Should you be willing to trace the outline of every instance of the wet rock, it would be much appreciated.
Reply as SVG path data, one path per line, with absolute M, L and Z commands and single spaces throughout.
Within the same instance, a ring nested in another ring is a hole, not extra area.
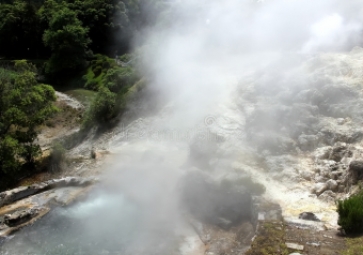
M 317 168 L 319 173 L 321 177 L 328 178 L 330 178 L 331 172 L 330 168 L 328 168 L 330 167 L 326 165 L 324 166 L 318 166 Z
M 302 178 L 309 181 L 313 178 L 313 174 L 311 172 L 307 171 L 301 171 L 300 174 L 301 178 Z
M 328 178 L 321 176 L 317 175 L 319 176 L 316 176 L 314 180 L 315 180 L 315 182 L 319 183 L 323 183 L 327 181 L 328 179 Z
M 304 246 L 296 243 L 291 243 L 287 242 L 284 244 L 288 247 L 287 248 L 294 250 L 301 250 L 301 252 L 304 248 Z
M 64 178 L 51 180 L 44 182 L 39 183 L 28 186 L 24 186 L 0 193 L 0 207 L 14 202 L 32 195 L 36 194 L 55 188 L 71 186 L 87 186 L 93 184 L 96 180 L 93 178 L 71 177 L 66 177 Z
M 331 180 L 328 180 L 326 184 L 327 184 L 329 190 L 333 191 L 334 192 L 336 191 L 338 187 L 338 183 L 334 180 L 330 179 Z
M 363 132 L 361 131 L 356 131 L 348 135 L 347 139 L 347 143 L 357 143 L 361 141 L 362 141 L 363 137 Z
M 344 179 L 344 171 L 340 170 L 339 171 L 335 171 L 331 173 L 331 176 L 333 180 L 337 180 Z
M 200 172 L 195 171 L 187 174 L 182 181 L 182 199 L 186 207 L 190 212 L 190 213 L 203 222 L 214 224 L 226 229 L 230 228 L 233 225 L 242 221 L 250 220 L 252 216 L 252 198 L 250 193 L 242 186 L 221 187 L 207 175 Z
M 236 238 L 242 243 L 248 245 L 250 244 L 252 239 L 255 234 L 255 231 L 253 225 L 249 222 L 245 222 L 239 229 L 236 234 Z
M 322 194 L 318 196 L 319 199 L 330 203 L 334 203 L 335 201 L 336 194 L 330 190 L 328 190 L 322 193 Z
M 337 192 L 341 193 L 346 192 L 346 186 L 342 184 L 338 185 L 338 187 Z
M 353 160 L 349 165 L 349 171 L 351 178 L 352 183 L 354 184 L 358 182 L 358 180 L 362 180 L 363 178 L 363 160 Z
M 314 213 L 310 212 L 304 212 L 299 214 L 299 219 L 301 219 L 313 221 L 320 221 Z
M 14 227 L 24 223 L 30 220 L 38 215 L 40 211 L 40 209 L 34 208 L 30 209 L 18 211 L 17 211 L 11 214 L 6 214 L 4 217 L 4 222 L 7 226 L 12 227 Z
M 319 140 L 319 144 L 326 145 L 333 145 L 338 142 L 346 142 L 347 140 L 347 133 L 342 131 L 336 127 L 332 127 L 330 123 L 327 121 L 322 121 L 319 125 L 319 133 L 317 134 L 320 139 Z
M 332 149 L 332 147 L 330 146 L 327 146 L 323 147 L 317 148 L 314 154 L 315 158 L 315 161 L 323 160 L 325 159 L 329 159 Z
M 337 162 L 341 161 L 343 157 L 348 156 L 346 157 L 350 157 L 352 156 L 352 152 L 349 150 L 345 144 L 339 144 L 335 146 L 334 146 L 332 150 L 329 158 Z
M 316 183 L 312 191 L 312 193 L 316 194 L 318 196 L 328 189 L 329 187 L 327 183 Z

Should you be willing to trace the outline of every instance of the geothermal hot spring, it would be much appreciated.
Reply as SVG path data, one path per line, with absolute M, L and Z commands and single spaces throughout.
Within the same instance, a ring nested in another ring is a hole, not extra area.
M 362 156 L 361 140 L 363 71 L 362 31 L 363 5 L 360 1 L 290 1 L 276 0 L 256 1 L 196 1 L 169 1 L 170 9 L 163 17 L 168 21 L 146 30 L 134 41 L 140 52 L 138 67 L 149 83 L 140 97 L 131 102 L 124 121 L 117 128 L 97 139 L 88 140 L 68 153 L 78 156 L 88 155 L 92 146 L 110 151 L 111 155 L 105 159 L 100 180 L 82 199 L 70 206 L 56 207 L 40 220 L 8 237 L 0 246 L 0 255 L 87 254 L 204 254 L 200 238 L 190 223 L 190 216 L 180 201 L 180 195 L 185 187 L 180 183 L 184 176 L 193 171 L 201 172 L 215 182 L 240 176 L 250 176 L 252 180 L 265 186 L 264 198 L 279 205 L 286 220 L 296 219 L 301 212 L 314 212 L 328 228 L 337 228 L 334 199 L 349 194 L 349 189 L 339 187 L 329 193 L 317 193 L 313 187 L 329 180 L 325 171 L 329 164 L 346 165 L 352 160 Z M 333 162 L 330 158 L 324 159 L 325 151 L 333 152 L 336 146 L 341 146 L 352 152 L 349 157 L 344 154 Z

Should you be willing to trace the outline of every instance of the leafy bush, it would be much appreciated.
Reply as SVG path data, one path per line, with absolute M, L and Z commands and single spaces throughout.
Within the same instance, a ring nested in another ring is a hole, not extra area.
M 83 124 L 83 128 L 88 129 L 94 124 L 107 124 L 107 122 L 115 116 L 116 112 L 116 94 L 112 92 L 107 88 L 101 87 L 99 91 L 91 104 L 90 108 L 88 110 L 85 120 Z
M 339 215 L 338 224 L 347 232 L 345 233 L 351 234 L 363 232 L 363 192 L 361 192 L 355 195 L 354 195 L 347 199 L 343 200 L 337 201 L 337 211 Z

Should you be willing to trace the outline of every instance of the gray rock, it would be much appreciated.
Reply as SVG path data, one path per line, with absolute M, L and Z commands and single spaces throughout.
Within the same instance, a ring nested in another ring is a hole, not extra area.
M 14 227 L 24 223 L 28 221 L 37 216 L 40 211 L 40 209 L 34 208 L 33 209 L 29 209 L 13 212 L 15 213 L 10 214 L 6 214 L 4 217 L 4 223 L 10 227 Z
M 363 137 L 363 132 L 361 131 L 356 131 L 348 135 L 347 139 L 347 143 L 357 143 L 361 141 L 362 141 Z
M 304 212 L 299 214 L 299 219 L 301 219 L 313 221 L 320 221 L 316 215 L 314 213 L 310 212 Z
M 327 166 L 322 166 L 324 167 L 319 167 L 320 172 L 319 170 L 319 172 L 322 177 L 326 178 L 330 178 L 331 176 L 331 172 L 329 167 Z
M 198 171 L 193 171 L 184 176 L 181 184 L 182 190 L 182 200 L 189 212 L 201 221 L 217 225 L 223 228 L 227 229 L 235 224 L 245 220 L 251 220 L 253 207 L 251 194 L 242 186 L 221 187 L 209 177 L 209 176 Z
M 331 179 L 327 181 L 328 189 L 334 192 L 337 191 L 338 185 L 338 183 L 334 180 Z
M 304 248 L 304 246 L 299 244 L 295 243 L 286 242 L 285 245 L 286 243 L 287 248 L 294 250 L 301 250 L 301 252 Z
M 330 203 L 334 203 L 335 201 L 336 194 L 330 190 L 328 190 L 322 193 L 322 194 L 318 196 L 319 199 Z
M 324 183 L 329 180 L 328 179 L 328 178 L 321 176 L 316 176 L 315 178 L 315 182 L 320 183 Z
M 327 146 L 323 147 L 317 148 L 314 154 L 315 158 L 315 161 L 323 160 L 325 159 L 329 159 L 330 153 L 331 155 L 332 147 L 330 146 Z
M 316 183 L 312 191 L 312 193 L 314 193 L 318 196 L 328 189 L 329 188 L 327 183 Z
M 348 156 L 346 157 L 351 157 L 352 155 L 352 153 L 345 144 L 340 144 L 338 145 L 333 147 L 332 151 L 329 158 L 337 162 L 341 161 L 343 157 Z
M 65 187 L 70 186 L 87 186 L 95 182 L 94 178 L 70 177 L 65 177 L 65 178 L 49 180 L 49 181 L 39 183 L 28 186 L 24 186 L 20 187 L 0 193 L 0 207 L 12 203 L 16 201 L 30 196 L 36 194 L 55 188 Z
M 305 171 L 301 171 L 300 174 L 301 178 L 302 178 L 309 181 L 312 179 L 313 175 L 311 172 Z
M 353 184 L 357 183 L 358 180 L 362 180 L 363 178 L 363 160 L 353 160 L 349 165 L 349 171 L 351 178 L 351 180 Z

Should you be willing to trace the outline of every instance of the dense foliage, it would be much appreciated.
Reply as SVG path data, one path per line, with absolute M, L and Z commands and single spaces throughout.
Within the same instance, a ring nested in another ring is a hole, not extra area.
M 148 11 L 160 1 L 131 0 L 26 0 L 2 0 L 0 6 L 0 56 L 8 58 L 47 58 L 51 55 L 50 65 L 54 65 L 56 59 L 62 62 L 56 69 L 61 69 L 66 63 L 70 63 L 70 59 L 61 60 L 69 57 L 64 53 L 75 54 L 76 65 L 87 56 L 86 52 L 90 50 L 94 52 L 111 56 L 122 55 L 128 52 L 135 33 L 142 27 L 153 20 Z
M 15 63 L 15 72 L 6 71 L 2 69 L 0 77 L 0 180 L 6 179 L 10 180 L 19 173 L 18 172 L 22 166 L 27 166 L 27 169 L 31 169 L 34 164 L 36 158 L 41 152 L 39 145 L 34 142 L 37 137 L 37 127 L 43 123 L 57 111 L 53 104 L 56 98 L 54 90 L 51 86 L 43 84 L 39 84 L 36 79 L 35 67 L 22 60 Z
M 89 129 L 94 124 L 109 125 L 110 121 L 122 113 L 126 105 L 126 95 L 131 87 L 137 82 L 138 78 L 137 74 L 135 72 L 134 68 L 128 65 L 123 66 L 112 59 L 98 54 L 95 59 L 91 63 L 84 78 L 86 82 L 85 86 L 90 89 L 98 91 L 88 110 L 84 121 L 83 128 Z M 129 57 L 125 56 L 123 58 L 124 61 L 129 60 Z M 124 63 L 120 59 L 120 63 Z
M 140 89 L 142 83 L 133 66 L 136 57 L 131 54 L 131 44 L 145 26 L 152 26 L 161 10 L 167 5 L 167 1 L 161 0 L 0 0 L 0 144 L 0 191 L 5 183 L 22 177 L 35 167 L 35 159 L 42 153 L 36 141 L 39 126 L 45 122 L 56 110 L 53 104 L 55 97 L 54 89 L 47 85 L 39 84 L 39 80 L 53 85 L 62 90 L 68 86 L 74 88 L 92 90 L 95 95 L 90 103 L 86 103 L 87 111 L 84 115 L 80 135 L 70 137 L 72 146 L 81 141 L 92 127 L 110 127 L 118 121 L 125 109 L 128 95 Z M 52 165 L 48 169 L 58 169 L 64 156 L 64 151 L 56 145 L 51 156 Z M 17 61 L 14 68 L 11 63 L 15 59 L 27 59 L 37 65 L 37 74 L 34 66 L 24 61 Z
M 338 223 L 348 234 L 361 233 L 363 232 L 363 192 L 361 192 L 355 195 L 354 195 L 347 199 L 343 200 L 337 202 L 337 211 L 339 215 Z

